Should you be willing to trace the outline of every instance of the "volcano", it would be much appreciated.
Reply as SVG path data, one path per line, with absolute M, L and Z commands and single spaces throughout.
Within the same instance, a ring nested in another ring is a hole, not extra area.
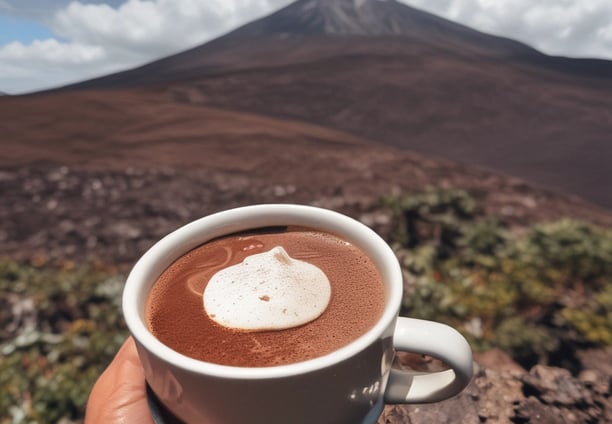
M 483 60 L 487 58 L 535 65 L 567 74 L 608 78 L 612 76 L 612 61 L 592 59 L 572 59 L 545 55 L 525 44 L 506 38 L 486 34 L 393 0 L 299 0 L 272 14 L 245 25 L 219 38 L 200 46 L 153 62 L 137 68 L 67 86 L 66 88 L 102 88 L 129 87 L 156 82 L 164 84 L 169 82 L 253 67 L 268 67 L 306 62 L 328 57 L 349 57 L 356 54 L 374 53 L 379 44 L 391 44 L 379 53 L 426 52 L 433 54 L 444 52 Z
M 520 42 L 486 34 L 391 0 L 299 0 L 264 18 L 252 22 L 203 45 L 130 70 L 62 87 L 43 96 L 61 96 L 71 93 L 98 90 L 120 94 L 127 89 L 158 95 L 165 105 L 190 106 L 204 112 L 217 109 L 316 126 L 346 133 L 378 146 L 396 148 L 526 179 L 534 184 L 560 192 L 576 195 L 608 208 L 612 207 L 612 172 L 609 163 L 612 157 L 612 61 L 548 56 Z

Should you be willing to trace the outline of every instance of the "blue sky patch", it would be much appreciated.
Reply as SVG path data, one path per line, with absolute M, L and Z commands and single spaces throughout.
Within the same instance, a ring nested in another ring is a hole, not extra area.
M 19 41 L 26 45 L 37 39 L 42 40 L 49 38 L 57 38 L 48 28 L 40 23 L 30 20 L 20 18 L 13 16 L 0 15 L 0 46 L 5 45 L 13 41 Z

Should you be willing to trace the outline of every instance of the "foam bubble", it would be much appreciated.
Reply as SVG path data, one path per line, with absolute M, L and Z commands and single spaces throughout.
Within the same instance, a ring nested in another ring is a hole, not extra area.
M 210 280 L 204 291 L 203 300 L 205 310 L 211 319 L 223 326 L 239 330 L 254 331 L 287 329 L 301 325 L 318 318 L 327 307 L 331 296 L 331 288 L 328 278 L 322 270 L 307 262 L 291 258 L 283 248 L 278 246 L 266 252 L 249 256 L 240 263 L 218 271 Z

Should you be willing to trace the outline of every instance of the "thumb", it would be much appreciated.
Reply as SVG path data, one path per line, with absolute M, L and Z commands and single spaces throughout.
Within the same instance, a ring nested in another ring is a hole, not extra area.
M 99 424 L 112 423 L 123 424 L 132 423 L 153 424 L 147 401 L 144 372 L 136 350 L 134 340 L 130 337 L 124 343 L 111 363 L 98 379 L 91 392 L 86 409 L 85 424 Z

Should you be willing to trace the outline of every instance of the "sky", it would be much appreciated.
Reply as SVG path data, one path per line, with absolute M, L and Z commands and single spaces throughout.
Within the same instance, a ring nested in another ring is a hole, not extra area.
M 206 42 L 252 20 L 266 15 L 292 1 L 285 0 L 0 0 L 0 93 L 20 94 L 58 86 L 134 67 Z M 407 4 L 489 33 L 513 38 L 526 43 L 547 54 L 580 57 L 612 59 L 612 0 L 399 0 Z

